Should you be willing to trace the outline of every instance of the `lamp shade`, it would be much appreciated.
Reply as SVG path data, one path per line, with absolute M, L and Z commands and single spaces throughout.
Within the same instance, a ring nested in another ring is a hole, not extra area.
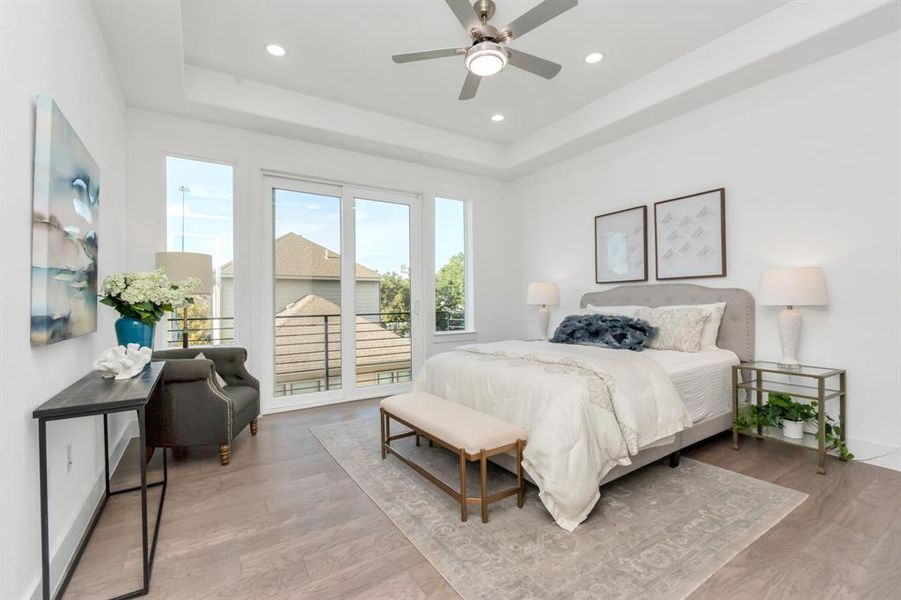
M 158 252 L 155 256 L 157 267 L 165 268 L 169 281 L 180 281 L 190 277 L 195 277 L 202 281 L 195 294 L 212 294 L 214 285 L 212 263 L 212 257 L 206 254 L 185 252 Z
M 824 305 L 828 304 L 825 279 L 822 269 L 818 267 L 796 267 L 794 268 L 778 268 L 765 271 L 761 273 L 758 302 L 762 305 L 783 306 L 811 306 Z
M 527 298 L 527 305 L 550 306 L 559 305 L 560 300 L 558 284 L 546 282 L 529 283 Z

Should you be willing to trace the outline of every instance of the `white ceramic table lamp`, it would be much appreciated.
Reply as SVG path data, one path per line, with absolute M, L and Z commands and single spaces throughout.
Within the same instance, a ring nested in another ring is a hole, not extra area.
M 559 287 L 555 283 L 541 282 L 529 284 L 527 296 L 527 304 L 531 306 L 538 306 L 538 318 L 539 336 L 543 339 L 547 339 L 547 333 L 550 315 L 548 306 L 555 306 L 560 304 Z
M 821 306 L 827 304 L 827 293 L 823 270 L 818 267 L 797 267 L 795 268 L 781 268 L 764 271 L 761 275 L 758 303 L 762 305 L 779 306 L 787 307 L 778 315 L 778 325 L 783 357 L 780 364 L 786 366 L 799 366 L 798 353 L 801 328 L 801 314 L 794 306 Z

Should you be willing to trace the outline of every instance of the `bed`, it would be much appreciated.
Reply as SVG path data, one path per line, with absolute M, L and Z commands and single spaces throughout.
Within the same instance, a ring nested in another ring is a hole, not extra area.
M 538 342 L 513 341 L 471 345 L 429 359 L 416 382 L 417 388 L 515 423 L 530 433 L 522 465 L 529 479 L 539 487 L 539 496 L 558 525 L 571 531 L 585 518 L 600 498 L 599 486 L 731 427 L 731 368 L 741 360 L 754 360 L 754 300 L 749 292 L 739 289 L 723 289 L 685 284 L 623 286 L 581 296 L 581 306 L 643 305 L 653 307 L 727 302 L 715 344 L 719 349 L 694 353 L 647 349 L 641 352 Z M 498 455 L 496 462 L 512 470 L 512 459 Z

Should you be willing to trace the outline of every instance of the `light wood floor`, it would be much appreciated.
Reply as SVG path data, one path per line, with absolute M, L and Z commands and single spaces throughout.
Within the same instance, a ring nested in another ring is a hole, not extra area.
M 310 426 L 377 415 L 377 401 L 365 401 L 262 417 L 256 439 L 246 429 L 235 442 L 229 467 L 219 467 L 217 448 L 191 449 L 186 459 L 170 462 L 169 483 L 149 598 L 172 599 L 249 598 L 457 598 L 455 592 L 310 434 Z M 693 600 L 759 598 L 898 598 L 901 590 L 901 473 L 862 464 L 830 460 L 826 477 L 815 474 L 815 455 L 802 449 L 746 439 L 741 451 L 734 452 L 726 435 L 706 441 L 684 455 L 810 494 L 806 502 L 733 559 L 690 596 Z M 69 599 L 110 597 L 140 586 L 139 494 L 128 494 L 112 498 L 64 598 Z M 136 453 L 131 453 L 120 470 L 135 467 Z M 150 494 L 150 507 L 156 507 L 158 491 Z M 533 488 L 527 501 L 538 501 Z

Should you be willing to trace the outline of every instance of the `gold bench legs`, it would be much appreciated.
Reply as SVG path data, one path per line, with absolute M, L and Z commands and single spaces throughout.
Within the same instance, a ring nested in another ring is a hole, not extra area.
M 384 460 L 389 453 L 394 455 L 440 489 L 458 501 L 460 508 L 460 519 L 465 523 L 468 519 L 468 503 L 480 504 L 482 523 L 488 523 L 488 505 L 515 494 L 517 498 L 517 507 L 522 509 L 524 502 L 524 484 L 522 474 L 522 457 L 525 440 L 518 440 L 514 443 L 494 449 L 482 449 L 479 453 L 467 454 L 465 449 L 458 448 L 441 440 L 380 408 L 380 428 L 381 432 L 380 445 L 381 456 Z M 391 441 L 413 436 L 418 447 L 420 437 L 427 438 L 430 447 L 436 444 L 456 454 L 459 458 L 460 487 L 458 491 L 449 486 L 391 445 Z M 490 456 L 515 451 L 517 464 L 516 471 L 516 486 L 505 489 L 489 495 L 488 490 L 487 461 Z M 480 461 L 480 495 L 473 497 L 467 497 L 467 465 L 469 461 Z M 390 422 L 392 418 L 412 430 L 392 436 L 390 430 Z
M 522 475 L 522 466 L 523 450 L 524 440 L 517 440 L 516 445 L 516 470 L 518 491 L 517 500 L 517 507 L 521 509 L 524 503 L 524 487 Z
M 466 467 L 467 463 L 465 450 L 460 450 L 459 455 L 460 481 L 460 492 L 459 499 L 461 510 L 461 521 L 466 522 L 468 519 L 467 496 L 467 491 L 466 478 L 467 480 Z
M 481 516 L 483 524 L 488 522 L 488 504 L 487 481 L 487 457 L 485 449 L 482 449 L 480 455 L 481 504 Z

